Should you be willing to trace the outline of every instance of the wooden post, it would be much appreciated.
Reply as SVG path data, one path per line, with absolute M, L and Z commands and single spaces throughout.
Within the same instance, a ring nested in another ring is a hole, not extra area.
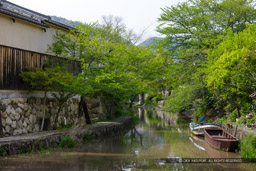
M 233 136 L 236 137 L 236 136 L 238 125 L 236 125 L 235 131 Z

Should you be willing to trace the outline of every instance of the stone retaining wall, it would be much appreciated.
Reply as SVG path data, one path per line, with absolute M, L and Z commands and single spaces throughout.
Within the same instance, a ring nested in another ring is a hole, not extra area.
M 117 135 L 123 135 L 131 129 L 133 125 L 133 117 L 120 117 L 117 121 L 113 122 L 100 122 L 93 125 L 88 126 L 85 128 L 77 128 L 71 129 L 67 131 L 57 132 L 56 131 L 50 132 L 42 132 L 29 134 L 21 136 L 16 136 L 0 138 L 0 156 L 7 155 L 12 155 L 25 152 L 34 151 L 44 147 L 56 147 L 60 143 L 62 138 L 68 135 L 72 137 L 78 141 L 83 141 L 84 136 L 89 136 L 94 139 L 102 139 L 108 137 L 112 137 Z
M 32 97 L 28 98 L 20 98 L 4 99 L 0 99 L 0 105 L 1 107 L 0 112 L 2 119 L 3 132 L 5 136 L 26 134 L 29 133 L 38 132 L 40 127 L 41 122 L 43 115 L 43 98 L 37 97 Z M 58 118 L 58 126 L 63 126 L 69 124 L 75 125 L 80 124 L 85 122 L 84 114 L 79 114 L 79 102 L 80 98 L 72 98 L 65 103 L 63 108 Z M 92 99 L 86 99 L 89 113 L 92 121 L 97 121 L 101 119 L 105 119 L 107 111 L 105 105 L 100 98 L 96 98 Z M 59 106 L 57 101 L 52 98 L 48 98 L 46 104 L 46 117 L 44 130 L 48 130 L 52 128 L 54 119 L 58 111 Z

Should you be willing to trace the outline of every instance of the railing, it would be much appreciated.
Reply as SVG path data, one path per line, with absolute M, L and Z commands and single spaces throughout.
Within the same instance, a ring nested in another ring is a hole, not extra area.
M 0 45 L 0 90 L 24 90 L 28 89 L 28 84 L 23 81 L 22 80 L 19 75 L 27 67 L 35 67 L 42 68 L 44 65 L 49 59 L 60 64 L 61 65 L 66 65 L 69 72 L 78 73 L 81 71 L 81 67 L 79 62 L 75 61 L 71 61 L 64 58 L 60 58 L 53 56 L 49 55 L 21 49 L 6 46 Z

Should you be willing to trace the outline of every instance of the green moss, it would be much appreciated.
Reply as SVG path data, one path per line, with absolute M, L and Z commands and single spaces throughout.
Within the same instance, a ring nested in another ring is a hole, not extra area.
M 75 147 L 75 145 L 79 144 L 76 142 L 78 141 L 76 141 L 72 138 L 69 136 L 65 136 L 67 137 L 62 138 L 60 143 L 59 146 L 59 147 L 64 148 L 71 148 Z

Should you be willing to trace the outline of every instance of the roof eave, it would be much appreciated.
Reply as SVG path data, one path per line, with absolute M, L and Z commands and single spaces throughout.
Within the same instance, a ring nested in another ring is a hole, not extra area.
M 41 27 L 49 28 L 49 26 L 43 23 L 39 22 L 36 20 L 30 19 L 21 15 L 17 13 L 15 13 L 11 11 L 4 9 L 0 8 L 0 13 L 5 15 L 19 19 L 27 22 L 32 23 L 36 25 L 43 26 Z

